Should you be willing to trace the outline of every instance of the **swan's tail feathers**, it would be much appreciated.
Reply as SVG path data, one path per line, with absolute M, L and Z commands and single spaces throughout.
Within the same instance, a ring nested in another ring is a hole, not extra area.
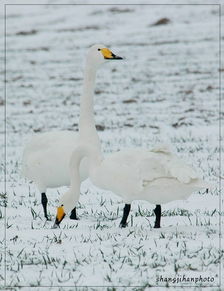
M 199 178 L 198 177 L 195 171 L 191 167 L 184 165 L 185 166 L 181 165 L 175 164 L 170 167 L 170 173 L 172 176 L 177 178 L 180 182 L 184 183 L 188 183 L 192 180 L 195 179 Z
M 193 185 L 199 189 L 204 189 L 209 190 L 215 186 L 211 183 L 205 181 L 201 179 L 194 179 L 192 182 Z
M 200 179 L 198 183 L 199 183 L 200 188 L 208 189 L 209 190 L 213 188 L 214 188 L 215 185 L 212 183 L 207 182 L 201 179 Z

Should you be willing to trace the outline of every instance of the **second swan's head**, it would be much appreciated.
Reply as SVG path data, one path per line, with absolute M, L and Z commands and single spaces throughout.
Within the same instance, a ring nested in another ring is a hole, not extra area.
M 87 54 L 87 62 L 88 62 L 97 67 L 104 63 L 104 62 L 112 60 L 119 60 L 124 59 L 121 57 L 116 55 L 109 49 L 105 46 L 101 44 L 96 44 L 92 46 L 91 46 Z

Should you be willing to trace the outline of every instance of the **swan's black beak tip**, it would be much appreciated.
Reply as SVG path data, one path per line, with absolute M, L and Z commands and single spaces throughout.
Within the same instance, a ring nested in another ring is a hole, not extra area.
M 110 57 L 104 57 L 105 59 L 110 60 L 121 60 L 124 58 L 116 55 L 115 55 L 112 53 Z
M 123 59 L 123 57 L 117 56 L 115 55 L 114 59 L 121 60 Z
M 57 229 L 61 227 L 58 225 L 59 224 L 54 223 L 54 226 L 53 224 L 52 229 Z
M 60 224 L 61 220 L 60 222 L 56 216 L 54 224 L 52 227 L 52 229 L 55 229 L 60 228 Z

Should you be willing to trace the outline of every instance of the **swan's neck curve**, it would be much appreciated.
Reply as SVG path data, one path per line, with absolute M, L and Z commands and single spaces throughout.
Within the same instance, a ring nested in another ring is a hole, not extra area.
M 76 203 L 78 202 L 79 198 L 81 181 L 80 174 L 80 165 L 83 158 L 88 158 L 89 160 L 89 166 L 91 170 L 96 170 L 100 165 L 102 161 L 102 158 L 100 150 L 98 147 L 92 147 L 92 145 L 89 146 L 85 144 L 78 146 L 73 152 L 70 161 L 70 186 L 69 190 L 64 198 L 63 204 L 65 205 L 65 210 L 66 208 L 67 212 L 71 211 Z
M 82 139 L 86 140 L 91 143 L 95 145 L 100 146 L 100 143 L 98 135 L 95 127 L 94 110 L 94 92 L 96 75 L 97 67 L 91 64 L 92 63 L 87 60 L 84 73 L 84 78 L 83 93 L 81 97 L 80 104 L 80 110 L 79 129 L 79 133 Z

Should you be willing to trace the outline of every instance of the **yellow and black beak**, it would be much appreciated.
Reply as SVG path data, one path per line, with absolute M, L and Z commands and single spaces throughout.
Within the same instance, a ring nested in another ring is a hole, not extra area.
M 101 48 L 103 49 L 99 49 L 99 50 L 102 54 L 104 58 L 104 59 L 111 60 L 119 60 L 123 59 L 123 58 L 114 54 L 107 48 Z
M 63 205 L 57 208 L 57 213 L 55 221 L 53 228 L 58 228 L 61 222 L 65 216 L 65 214 L 64 210 Z

